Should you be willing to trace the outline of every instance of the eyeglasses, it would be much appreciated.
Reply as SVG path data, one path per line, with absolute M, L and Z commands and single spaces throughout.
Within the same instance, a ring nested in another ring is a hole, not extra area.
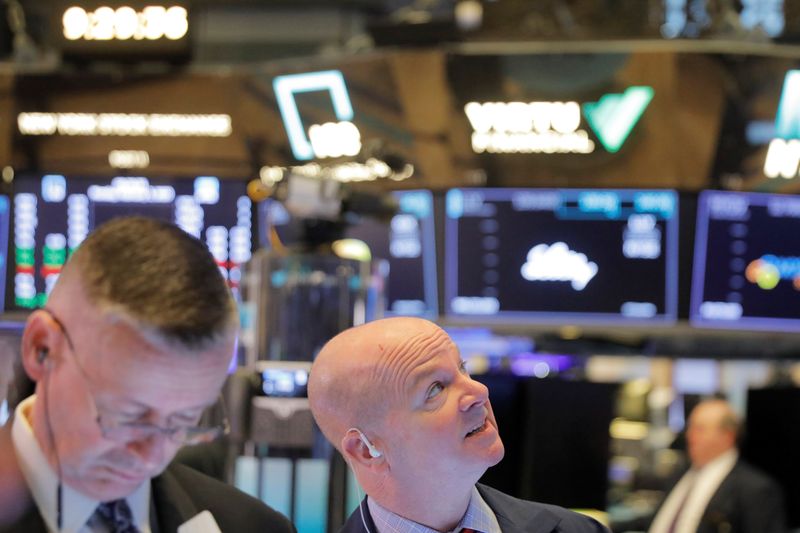
M 165 427 L 148 423 L 122 421 L 118 415 L 105 412 L 99 407 L 92 391 L 91 380 L 79 363 L 72 340 L 63 323 L 50 309 L 42 308 L 60 328 L 72 353 L 75 364 L 86 385 L 87 392 L 97 414 L 96 421 L 104 438 L 113 441 L 122 443 L 148 439 L 157 435 L 161 435 L 178 444 L 185 445 L 193 445 L 210 442 L 221 436 L 229 433 L 230 428 L 224 402 L 220 393 L 216 403 L 210 407 L 192 424 L 178 424 Z M 221 415 L 222 424 L 212 426 L 202 425 L 205 421 L 211 418 L 211 414 Z

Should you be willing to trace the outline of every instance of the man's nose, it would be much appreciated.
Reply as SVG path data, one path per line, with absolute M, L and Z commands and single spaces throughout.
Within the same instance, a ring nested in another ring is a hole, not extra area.
M 165 448 L 170 445 L 170 440 L 168 436 L 160 432 L 154 432 L 149 435 L 132 442 L 128 445 L 128 449 L 136 455 L 142 466 L 146 468 L 150 471 L 159 468 L 163 465 L 166 453 Z
M 466 394 L 462 395 L 460 407 L 462 411 L 467 411 L 473 408 L 482 406 L 488 402 L 489 396 L 488 388 L 483 384 L 467 376 L 466 379 Z

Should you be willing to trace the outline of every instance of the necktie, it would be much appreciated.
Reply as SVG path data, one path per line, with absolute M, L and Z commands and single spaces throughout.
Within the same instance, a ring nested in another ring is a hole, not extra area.
M 104 519 L 111 528 L 112 533 L 139 533 L 138 528 L 134 525 L 132 513 L 127 503 L 124 499 L 101 503 L 97 508 L 96 513 Z

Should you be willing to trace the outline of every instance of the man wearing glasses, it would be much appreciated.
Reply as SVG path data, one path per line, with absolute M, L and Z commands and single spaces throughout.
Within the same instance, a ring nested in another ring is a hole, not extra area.
M 208 427 L 198 424 L 205 409 L 216 405 L 233 351 L 238 322 L 235 305 L 214 261 L 204 245 L 173 225 L 139 217 L 118 219 L 101 226 L 83 242 L 65 266 L 48 299 L 47 307 L 30 314 L 23 334 L 21 356 L 24 370 L 36 384 L 35 393 L 16 408 L 10 433 L 15 462 L 5 453 L 0 465 L 0 506 L 6 522 L 0 524 L 0 531 L 125 532 L 173 532 L 192 518 L 198 531 L 232 531 L 294 532 L 294 528 L 285 517 L 245 494 L 187 468 L 169 463 L 182 445 L 204 442 L 223 432 L 225 427 Z

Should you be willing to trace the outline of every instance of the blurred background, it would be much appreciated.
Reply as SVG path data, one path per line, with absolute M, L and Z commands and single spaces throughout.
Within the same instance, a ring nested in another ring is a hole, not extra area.
M 475 377 L 488 385 L 507 451 L 505 460 L 486 474 L 484 481 L 515 496 L 605 512 L 614 521 L 651 513 L 674 475 L 686 466 L 684 429 L 687 414 L 704 396 L 725 396 L 746 421 L 741 453 L 780 482 L 794 528 L 800 527 L 799 413 L 800 409 L 800 166 L 800 3 L 793 0 L 303 0 L 47 1 L 4 0 L 0 5 L 0 259 L 0 399 L 5 397 L 27 312 L 43 305 L 63 263 L 92 228 L 115 216 L 137 213 L 172 221 L 208 244 L 240 305 L 242 329 L 225 394 L 232 433 L 213 449 L 187 451 L 187 458 L 293 517 L 301 533 L 335 530 L 359 499 L 342 463 L 320 437 L 308 412 L 305 385 L 310 363 L 325 340 L 346 327 L 387 315 L 415 315 L 435 320 L 453 336 Z

